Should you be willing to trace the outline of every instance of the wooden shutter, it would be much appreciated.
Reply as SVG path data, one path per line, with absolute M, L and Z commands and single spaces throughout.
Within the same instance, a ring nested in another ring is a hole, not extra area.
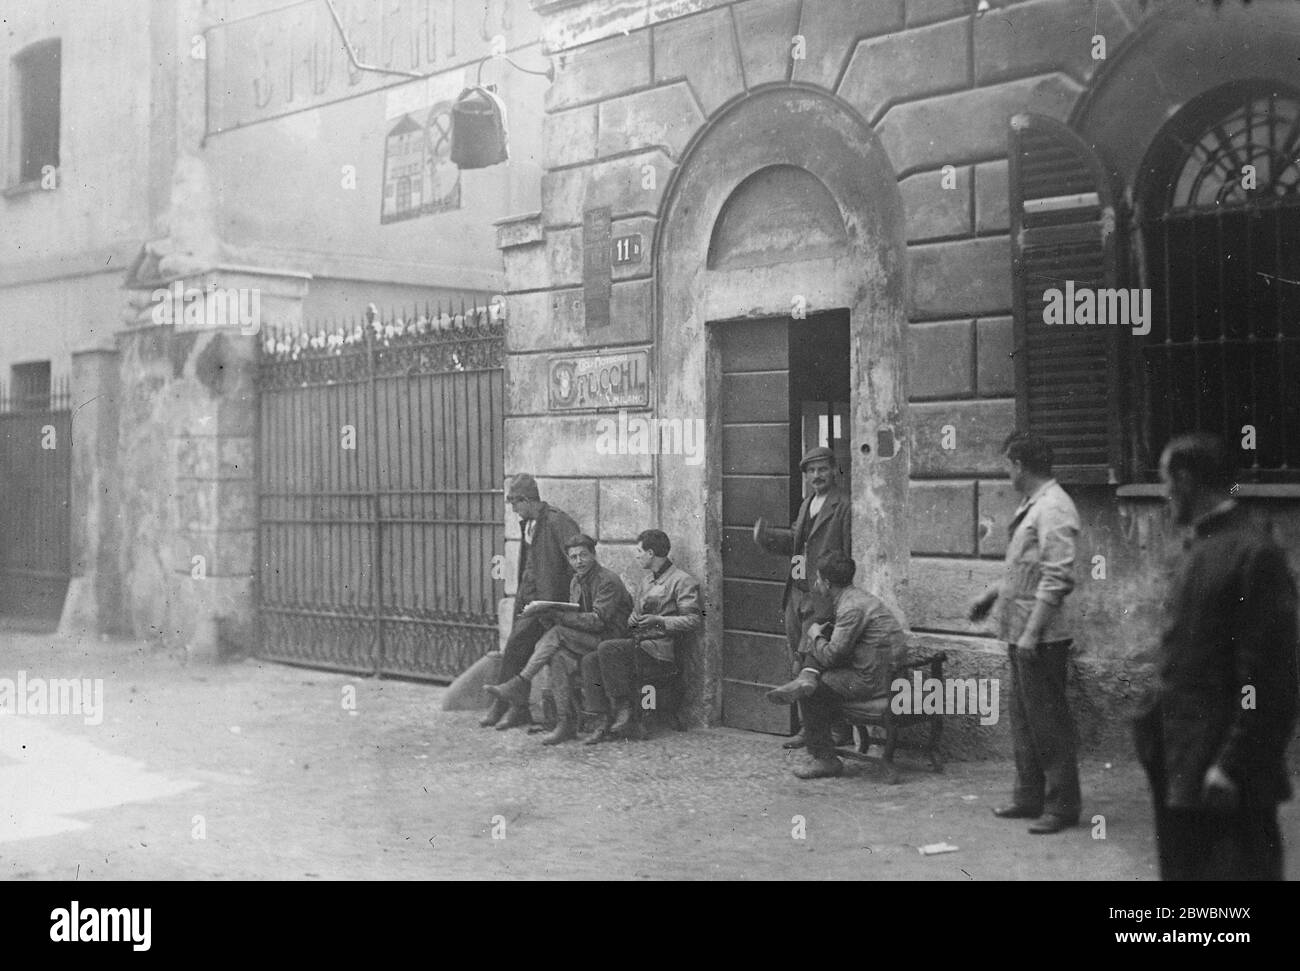
M 1126 327 L 1114 325 L 1048 325 L 1044 322 L 1045 290 L 1073 287 L 1108 288 L 1117 286 L 1116 215 L 1110 180 L 1098 157 L 1075 132 L 1051 117 L 1022 113 L 1012 119 L 1009 137 L 1009 185 L 1018 427 L 1040 434 L 1052 443 L 1056 458 L 1056 477 L 1064 482 L 1119 482 L 1123 441 L 1120 426 L 1120 340 L 1133 340 Z

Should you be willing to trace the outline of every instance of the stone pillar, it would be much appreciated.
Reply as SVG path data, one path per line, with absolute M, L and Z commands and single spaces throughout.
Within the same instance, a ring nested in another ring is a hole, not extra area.
M 120 575 L 117 568 L 120 487 L 118 462 L 119 392 L 118 354 L 115 349 L 93 348 L 72 354 L 71 389 L 72 393 L 71 550 L 71 578 L 59 625 L 60 635 L 119 634 L 122 630 Z
M 257 425 L 256 368 L 262 324 L 297 330 L 301 323 L 301 304 L 307 288 L 308 275 L 245 267 L 222 266 L 153 288 L 137 278 L 127 327 L 118 335 L 123 406 L 120 423 L 123 540 L 119 558 L 126 625 L 133 636 L 156 639 L 197 659 L 214 660 L 226 653 L 245 653 L 253 648 L 257 521 L 256 445 Z M 231 306 L 257 311 L 241 326 L 228 315 Z

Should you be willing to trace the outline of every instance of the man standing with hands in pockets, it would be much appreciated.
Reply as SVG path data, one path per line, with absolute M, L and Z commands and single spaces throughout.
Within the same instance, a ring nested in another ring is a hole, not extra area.
M 1003 443 L 1003 460 L 1012 484 L 1023 499 L 1012 518 L 1002 580 L 971 603 L 970 620 L 981 621 L 997 603 L 1000 639 L 1008 643 L 1011 683 L 1011 723 L 1016 771 L 1015 790 L 1011 804 L 992 810 L 1001 818 L 1040 818 L 1028 827 L 1031 834 L 1052 834 L 1077 824 L 1081 808 L 1075 730 L 1065 693 L 1071 640 L 1062 611 L 1064 599 L 1073 589 L 1076 542 L 1080 526 L 1075 504 L 1052 476 L 1053 453 L 1050 443 L 1035 434 L 1014 432 Z

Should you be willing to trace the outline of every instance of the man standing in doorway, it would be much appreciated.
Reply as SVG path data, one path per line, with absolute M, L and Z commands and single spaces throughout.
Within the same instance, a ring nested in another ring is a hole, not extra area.
M 1152 788 L 1160 869 L 1163 880 L 1283 880 L 1283 852 L 1276 807 L 1292 795 L 1285 753 L 1295 723 L 1297 704 L 1297 591 L 1284 554 L 1265 526 L 1253 518 L 1230 497 L 1236 465 L 1219 437 L 1199 433 L 1173 439 L 1162 454 L 1160 472 L 1177 525 L 1192 527 L 1169 599 L 1154 684 L 1140 708 L 1135 724 L 1136 747 Z
M 573 573 L 564 546 L 565 542 L 581 530 L 568 514 L 541 501 L 538 486 L 533 476 L 523 473 L 515 477 L 508 485 L 506 499 L 520 519 L 522 538 L 519 559 L 518 581 L 511 632 L 505 647 L 498 677 L 498 684 L 507 682 L 520 673 L 549 625 L 549 619 L 543 614 L 524 615 L 525 607 L 534 600 L 567 601 Z M 526 697 L 521 704 L 513 704 L 499 695 L 479 725 L 504 730 L 532 722 Z
M 981 621 L 997 602 L 1000 638 L 1008 644 L 1011 685 L 1011 723 L 1016 771 L 1015 791 L 1011 804 L 992 810 L 1000 818 L 1040 818 L 1028 827 L 1031 834 L 1052 834 L 1077 824 L 1081 808 L 1075 730 L 1065 693 L 1071 640 L 1063 613 L 1064 599 L 1075 587 L 1074 566 L 1080 522 L 1073 501 L 1052 476 L 1053 450 L 1048 442 L 1035 434 L 1014 432 L 1003 443 L 1003 461 L 1014 488 L 1023 498 L 1010 523 L 1003 579 L 971 603 L 970 620 Z
M 814 594 L 818 564 L 823 553 L 829 550 L 839 550 L 851 558 L 851 504 L 848 496 L 839 488 L 836 459 L 831 449 L 821 446 L 809 450 L 800 461 L 800 470 L 808 477 L 812 490 L 803 501 L 792 528 L 770 527 L 760 518 L 755 525 L 754 539 L 763 550 L 791 557 L 783 597 L 784 622 L 792 673 L 798 674 L 801 642 L 812 621 L 830 621 L 834 615 L 832 605 Z M 805 747 L 805 735 L 799 734 L 784 743 L 783 748 L 793 749 Z

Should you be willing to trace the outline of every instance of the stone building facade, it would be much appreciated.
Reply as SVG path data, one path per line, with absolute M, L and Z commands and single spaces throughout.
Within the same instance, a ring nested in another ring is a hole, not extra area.
M 1215 7 L 1192 0 L 1029 0 L 978 5 L 972 0 L 533 0 L 559 73 L 546 98 L 541 210 L 499 224 L 509 305 L 506 470 L 537 473 L 544 494 L 600 539 L 602 560 L 633 578 L 632 544 L 639 530 L 657 524 L 674 539 L 674 559 L 702 579 L 707 595 L 706 635 L 688 665 L 695 721 L 782 732 L 784 712 L 761 704 L 761 692 L 786 676 L 778 613 L 785 562 L 756 553 L 748 533 L 757 514 L 784 526 L 800 498 L 797 459 L 806 445 L 831 443 L 849 475 L 858 581 L 898 609 L 918 642 L 946 650 L 955 676 L 1003 676 L 1006 648 L 964 617 L 969 600 L 998 574 L 1015 499 L 998 455 L 1004 435 L 1020 424 L 1071 420 L 1068 401 L 1054 417 L 1035 403 L 1054 360 L 1070 358 L 1071 349 L 1038 350 L 1015 319 L 1037 309 L 1022 230 L 1062 205 L 1100 209 L 1111 286 L 1151 287 L 1141 220 L 1173 119 L 1197 139 L 1240 104 L 1269 104 L 1286 126 L 1253 119 L 1285 141 L 1300 72 L 1290 39 L 1300 30 L 1300 6 L 1275 0 Z M 1116 338 L 1100 388 L 1105 440 L 1066 456 L 1062 477 L 1085 521 L 1070 606 L 1078 635 L 1073 687 L 1085 745 L 1123 734 L 1125 706 L 1144 676 L 1143 653 L 1157 634 L 1162 578 L 1178 542 L 1151 472 L 1161 442 L 1160 392 L 1131 377 L 1175 338 L 1167 322 L 1139 355 L 1136 335 Z M 1012 173 L 1011 120 L 1028 112 L 1096 180 L 1092 194 L 1067 184 L 1045 202 L 1029 183 L 1029 161 Z M 1287 446 L 1266 461 L 1244 452 L 1240 497 L 1274 518 L 1290 549 L 1300 551 L 1299 495 Z M 1274 159 L 1275 198 L 1259 207 L 1280 240 L 1270 274 L 1300 259 L 1287 237 L 1295 162 Z M 1006 729 L 970 721 L 949 736 L 955 752 L 1007 747 Z M 1285 439 L 1294 393 L 1280 390 L 1283 401 L 1253 411 L 1260 436 Z M 1269 332 L 1294 378 L 1293 320 Z M 631 431 L 651 418 L 672 429 L 650 448 Z M 517 556 L 518 531 L 508 522 L 509 558 Z M 1296 305 L 1269 305 L 1281 321 Z M 576 375 L 595 396 L 573 394 Z M 1236 426 L 1227 408 L 1215 430 Z
M 542 80 L 483 59 L 495 51 L 533 68 L 539 59 L 539 18 L 525 5 L 470 0 L 342 1 L 335 4 L 359 60 L 391 72 L 384 75 L 351 67 L 325 3 L 270 0 L 93 0 L 75 4 L 40 0 L 8 9 L 0 45 L 0 102 L 11 137 L 0 162 L 0 384 L 35 362 L 71 386 L 71 579 L 63 609 L 63 628 L 148 638 L 197 655 L 216 656 L 224 636 L 246 651 L 253 637 L 257 517 L 257 361 L 262 336 L 238 326 L 188 326 L 157 320 L 157 289 L 259 293 L 261 327 L 293 330 L 359 321 L 370 303 L 387 312 L 440 301 L 487 304 L 503 283 L 492 220 L 539 203 Z M 510 112 L 510 161 L 492 168 L 462 172 L 449 163 L 446 139 L 449 102 L 477 81 L 494 86 Z M 393 133 L 415 129 L 420 136 L 397 156 Z M 7 491 L 9 519 L 28 516 Z M 202 584 L 191 575 L 196 556 L 206 565 Z

